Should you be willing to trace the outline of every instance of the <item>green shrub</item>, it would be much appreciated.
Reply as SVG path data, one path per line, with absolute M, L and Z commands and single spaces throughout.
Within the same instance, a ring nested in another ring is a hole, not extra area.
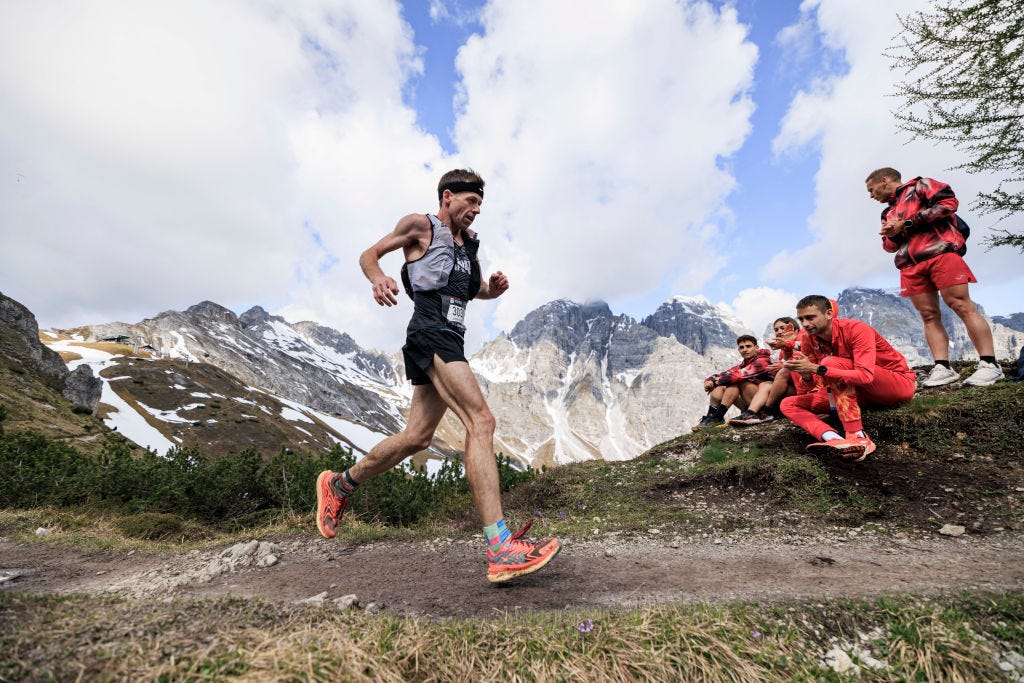
M 118 529 L 127 537 L 145 540 L 167 540 L 180 535 L 185 526 L 181 518 L 175 515 L 163 513 L 145 512 L 121 518 L 117 524 Z
M 124 533 L 146 539 L 171 524 L 165 517 L 191 519 L 218 525 L 233 520 L 254 519 L 267 510 L 310 511 L 316 503 L 315 479 L 322 470 L 345 471 L 357 461 L 351 450 L 338 445 L 325 453 L 311 454 L 282 449 L 266 463 L 258 451 L 249 450 L 214 460 L 193 448 L 171 448 L 164 457 L 148 450 L 135 454 L 124 440 L 109 436 L 99 455 L 83 455 L 68 445 L 34 432 L 0 434 L 0 507 L 25 508 L 49 505 L 60 507 L 85 504 L 130 513 L 134 526 Z M 425 470 L 403 465 L 361 485 L 351 497 L 350 511 L 364 520 L 394 525 L 411 525 L 445 501 L 466 496 L 469 490 L 460 461 L 446 460 L 433 478 Z M 534 470 L 518 471 L 501 453 L 497 457 L 500 487 L 503 491 L 534 476 Z

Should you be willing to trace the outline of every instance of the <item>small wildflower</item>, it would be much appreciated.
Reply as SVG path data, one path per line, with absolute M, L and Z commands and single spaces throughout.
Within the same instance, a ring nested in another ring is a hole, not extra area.
M 580 633 L 588 633 L 592 631 L 594 627 L 593 620 L 591 619 L 586 619 L 585 621 L 581 621 L 576 627 Z

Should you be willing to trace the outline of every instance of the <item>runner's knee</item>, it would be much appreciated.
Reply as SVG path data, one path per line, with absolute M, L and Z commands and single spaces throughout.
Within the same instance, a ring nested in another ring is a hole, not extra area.
M 404 437 L 403 451 L 408 455 L 414 454 L 427 449 L 431 446 L 433 439 L 433 431 L 418 430 L 414 429 L 410 430 L 407 426 Z
M 489 409 L 485 407 L 481 410 L 476 411 L 468 416 L 467 424 L 465 426 L 468 432 L 474 436 L 492 436 L 496 427 L 496 419 Z

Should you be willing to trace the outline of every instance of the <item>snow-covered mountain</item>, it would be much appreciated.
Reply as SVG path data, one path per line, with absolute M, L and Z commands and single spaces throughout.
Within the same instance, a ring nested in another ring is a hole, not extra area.
M 515 460 L 537 466 L 593 459 L 628 460 L 654 445 L 686 431 L 707 409 L 701 379 L 740 361 L 735 349 L 736 336 L 751 332 L 727 310 L 701 297 L 675 297 L 641 320 L 613 313 L 605 302 L 553 301 L 531 312 L 507 334 L 502 333 L 469 359 L 497 421 L 496 449 Z M 163 385 L 151 374 L 140 380 L 144 359 L 115 361 L 110 352 L 99 358 L 80 348 L 77 364 L 89 363 L 105 382 L 103 398 L 108 424 L 119 424 L 122 433 L 143 424 L 164 435 L 165 444 L 204 443 L 189 430 L 201 429 L 203 414 L 218 398 L 202 387 L 212 380 L 187 373 L 189 367 L 213 367 L 238 381 L 223 380 L 219 404 L 254 404 L 230 419 L 242 423 L 264 414 L 278 432 L 246 432 L 247 443 L 298 428 L 302 443 L 317 448 L 340 440 L 364 452 L 381 438 L 402 428 L 412 394 L 399 358 L 360 348 L 347 334 L 310 322 L 290 323 L 256 306 L 238 316 L 213 302 L 202 302 L 182 312 L 168 311 L 136 324 L 110 323 L 42 334 L 44 341 L 71 358 L 72 347 L 118 338 L 136 351 L 147 349 L 162 363 Z M 892 292 L 851 287 L 838 296 L 842 316 L 865 320 L 885 334 L 914 366 L 930 362 L 919 318 L 908 302 Z M 464 438 L 461 426 L 451 414 L 443 421 L 432 449 L 439 454 L 457 454 Z M 993 325 L 999 357 L 1016 357 L 1024 333 L 998 323 Z M 962 324 L 953 316 L 948 322 L 954 360 L 971 352 Z M 162 391 L 141 397 L 139 384 L 159 384 Z
M 534 466 L 565 463 L 590 459 L 622 460 L 632 458 L 652 446 L 687 430 L 707 408 L 701 380 L 715 371 L 716 358 L 730 365 L 736 364 L 735 337 L 745 332 L 738 320 L 727 320 L 702 299 L 673 299 L 642 323 L 624 315 L 613 315 L 605 302 L 582 304 L 560 300 L 545 305 L 527 315 L 508 335 L 500 335 L 470 359 L 498 422 L 496 434 L 499 449 L 526 459 Z M 703 353 L 678 340 L 678 336 L 699 348 Z

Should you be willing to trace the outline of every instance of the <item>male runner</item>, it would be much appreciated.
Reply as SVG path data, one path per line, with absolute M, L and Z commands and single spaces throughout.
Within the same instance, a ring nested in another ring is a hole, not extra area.
M 521 540 L 530 523 L 514 534 L 508 528 L 503 515 L 493 441 L 495 422 L 464 354 L 465 310 L 468 300 L 497 298 L 509 288 L 507 277 L 498 270 L 483 283 L 477 253 L 479 242 L 470 226 L 481 210 L 484 192 L 484 180 L 472 170 L 452 170 L 442 176 L 437 187 L 440 206 L 437 215 L 411 214 L 399 220 L 395 229 L 361 254 L 359 264 L 371 283 L 374 300 L 381 306 L 397 306 L 398 284 L 381 270 L 378 260 L 401 247 L 406 258 L 401 277 L 415 305 L 403 351 L 407 377 L 415 387 L 406 428 L 376 445 L 366 456 L 345 473 L 321 472 L 317 484 L 317 527 L 324 537 L 333 538 L 349 495 L 357 485 L 398 465 L 405 458 L 429 447 L 445 411 L 451 408 L 466 428 L 465 471 L 482 522 L 487 543 L 488 581 L 501 582 L 533 572 L 547 565 L 561 549 L 557 538 L 537 543 Z
M 800 351 L 794 351 L 785 365 L 790 371 L 809 377 L 817 373 L 824 385 L 809 392 L 783 399 L 781 405 L 782 414 L 819 440 L 806 448 L 812 452 L 835 454 L 848 461 L 860 462 L 875 450 L 875 445 L 863 430 L 860 405 L 894 406 L 909 400 L 914 396 L 916 375 L 908 366 L 904 357 L 870 325 L 859 320 L 835 317 L 830 300 L 824 296 L 808 295 L 797 303 L 797 317 L 803 328 Z M 836 412 L 846 436 L 839 434 L 816 415 L 830 412 L 829 392 L 834 399 Z

